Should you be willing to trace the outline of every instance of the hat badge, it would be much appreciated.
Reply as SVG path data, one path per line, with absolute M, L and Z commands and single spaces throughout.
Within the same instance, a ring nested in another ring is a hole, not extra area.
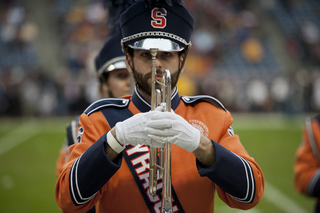
M 166 27 L 167 23 L 166 14 L 167 16 L 167 11 L 163 8 L 160 9 L 160 8 L 155 7 L 155 8 L 151 10 L 151 16 L 152 20 L 151 21 L 151 26 L 155 28 L 159 28 L 162 29 Z

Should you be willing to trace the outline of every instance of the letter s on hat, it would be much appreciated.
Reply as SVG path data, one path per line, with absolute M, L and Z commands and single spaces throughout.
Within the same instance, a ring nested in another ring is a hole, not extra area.
M 159 28 L 164 29 L 162 28 L 166 27 L 166 21 L 167 21 L 165 17 L 167 15 L 167 11 L 165 9 L 161 8 L 162 9 L 158 8 L 153 8 L 155 9 L 151 10 L 151 16 L 152 20 L 151 21 L 151 25 L 155 28 Z

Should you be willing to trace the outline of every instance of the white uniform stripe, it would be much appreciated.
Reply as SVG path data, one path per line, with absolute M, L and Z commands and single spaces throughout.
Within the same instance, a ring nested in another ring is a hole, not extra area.
M 252 169 L 250 165 L 246 160 L 241 157 L 237 155 L 236 155 L 241 161 L 243 163 L 245 171 L 247 183 L 247 190 L 246 194 L 244 198 L 238 198 L 234 196 L 230 195 L 232 197 L 236 200 L 243 203 L 250 203 L 253 201 L 253 197 L 255 189 L 254 178 L 252 171 Z M 250 196 L 250 198 L 248 201 L 248 197 Z M 251 192 L 250 190 L 251 187 Z
M 71 193 L 74 200 L 78 205 L 81 205 L 86 203 L 93 198 L 96 194 L 95 192 L 92 196 L 91 196 L 87 198 L 82 197 L 79 187 L 78 182 L 78 177 L 77 175 L 78 171 L 78 167 L 80 160 L 82 156 L 80 156 L 74 163 L 71 169 L 70 179 Z M 79 201 L 76 196 L 75 191 L 76 190 L 77 195 L 79 196 L 81 200 Z M 75 178 L 75 186 L 74 185 L 74 180 Z M 74 178 L 74 173 L 75 173 L 75 177 Z M 74 186 L 75 188 L 74 190 Z
M 308 186 L 307 191 L 307 195 L 312 196 L 314 191 L 315 186 L 318 181 L 320 177 L 320 169 L 317 169 L 315 173 L 311 179 Z
M 310 117 L 307 117 L 305 121 L 306 125 L 307 134 L 309 139 L 310 145 L 315 158 L 316 159 L 318 159 L 319 153 L 318 155 L 318 150 L 317 145 L 315 141 L 315 140 L 312 129 L 312 125 Z
M 145 103 L 147 106 L 151 107 L 151 105 L 143 99 L 140 95 L 137 90 L 137 88 L 135 88 L 135 92 L 141 101 Z
M 122 107 L 129 102 L 129 99 L 121 98 L 103 98 L 105 99 L 100 99 L 91 104 L 90 106 L 86 108 L 84 112 L 86 112 L 87 115 L 89 115 L 94 112 L 104 107 L 111 106 L 115 106 Z M 99 105 L 98 106 L 92 109 L 88 112 L 85 111 L 87 111 L 92 107 L 99 102 L 105 101 L 103 100 L 107 101 L 110 100 L 110 101 L 112 100 L 117 101 L 122 100 L 122 104 L 108 103 L 109 104 Z
M 76 141 L 77 143 L 77 130 L 78 122 L 74 120 L 71 122 L 71 131 L 74 144 Z

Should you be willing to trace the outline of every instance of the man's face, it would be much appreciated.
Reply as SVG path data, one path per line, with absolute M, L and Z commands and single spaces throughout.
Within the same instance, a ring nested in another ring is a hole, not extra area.
M 134 54 L 133 59 L 128 55 L 128 62 L 133 69 L 133 74 L 137 84 L 146 92 L 151 95 L 151 78 L 152 58 L 151 54 L 149 50 L 134 50 Z M 171 73 L 172 85 L 172 89 L 175 87 L 178 80 L 179 72 L 179 68 L 182 63 L 184 55 L 179 56 L 178 52 L 158 51 L 157 54 L 156 61 L 157 79 L 160 80 L 164 69 L 168 69 Z M 157 84 L 156 88 L 161 88 Z

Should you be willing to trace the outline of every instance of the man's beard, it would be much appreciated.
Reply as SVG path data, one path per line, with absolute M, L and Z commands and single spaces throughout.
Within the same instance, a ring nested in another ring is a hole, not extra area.
M 146 93 L 151 95 L 151 83 L 149 86 L 148 79 L 151 79 L 151 72 L 144 75 L 136 71 L 136 69 L 133 69 L 133 74 L 136 81 L 136 83 L 140 89 L 141 89 Z M 179 77 L 179 71 L 177 71 L 173 73 L 175 74 L 171 74 L 171 86 L 172 90 L 176 85 Z M 160 89 L 161 87 L 161 85 L 157 84 L 156 85 L 156 89 Z M 161 70 L 157 70 L 157 73 L 162 73 L 162 71 Z

